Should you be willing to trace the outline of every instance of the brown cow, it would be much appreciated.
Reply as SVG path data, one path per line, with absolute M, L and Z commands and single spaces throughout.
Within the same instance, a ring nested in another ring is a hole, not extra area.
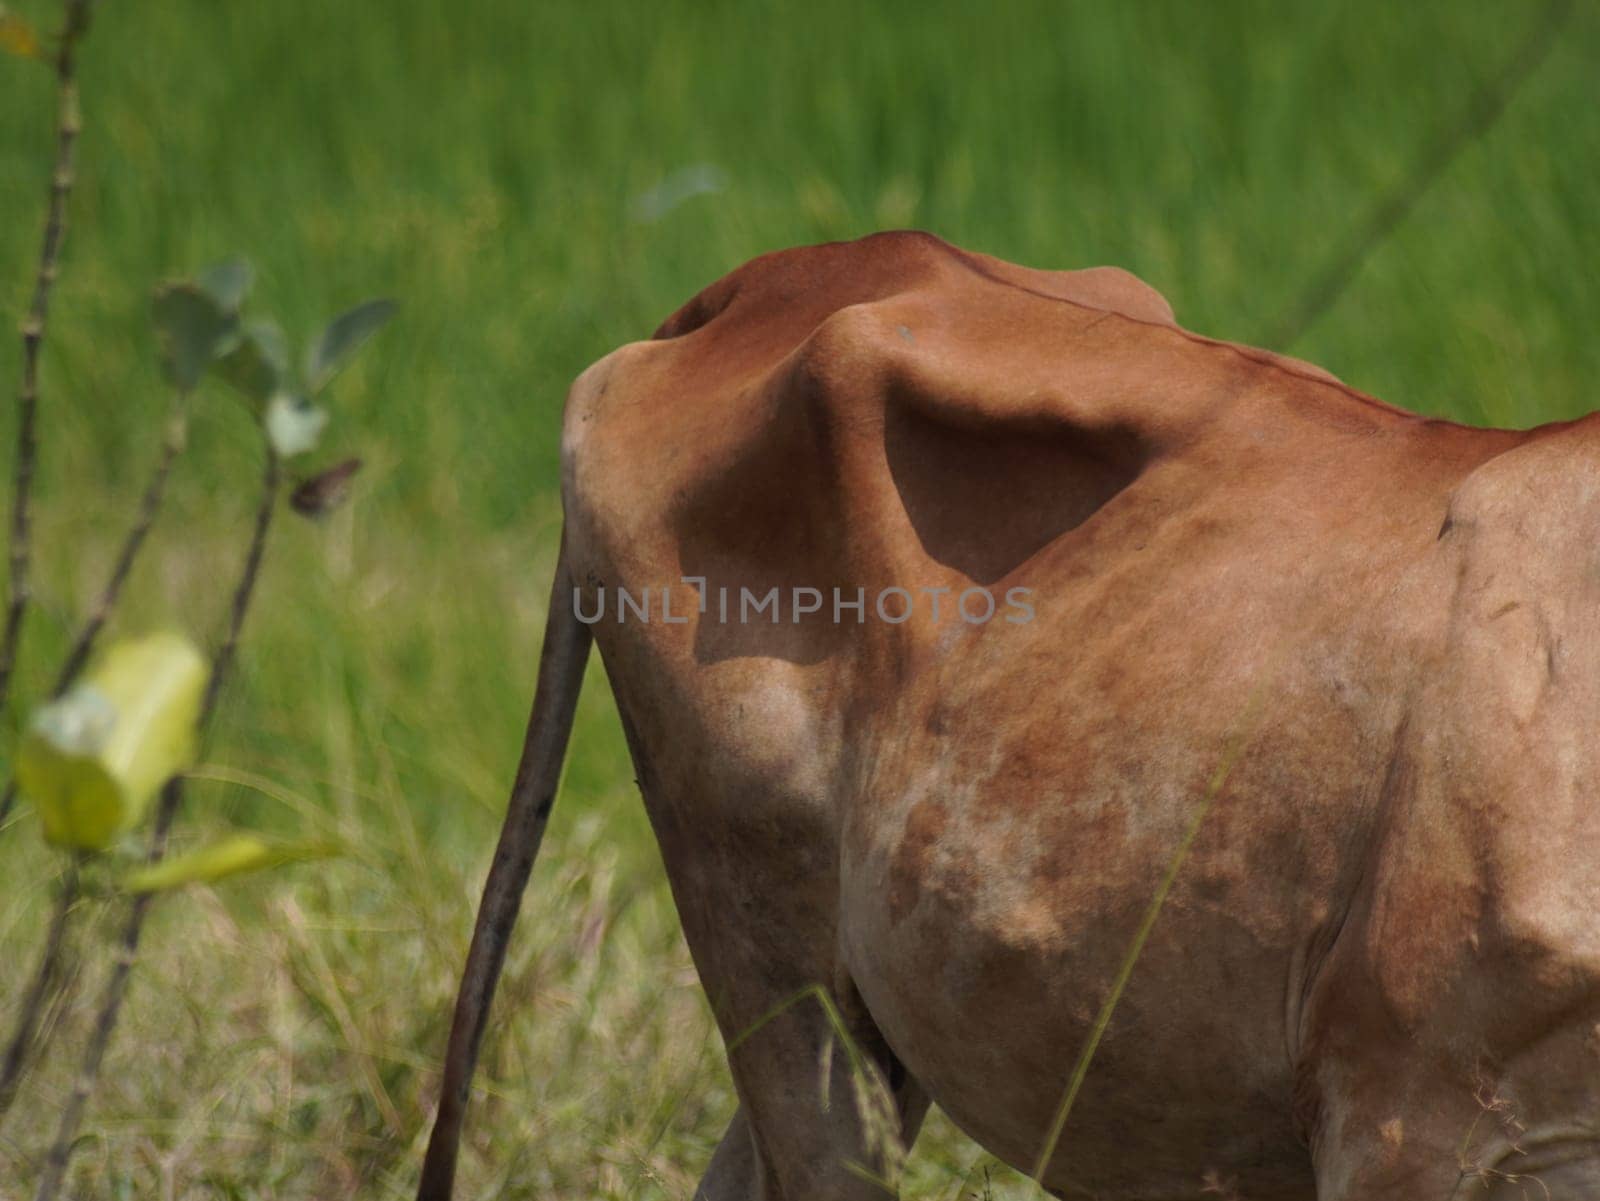
M 569 393 L 564 432 L 565 534 L 529 741 L 467 969 L 423 1197 L 446 1197 L 471 1066 L 514 910 L 548 812 L 591 632 L 602 652 L 692 953 L 730 1053 L 740 1106 L 699 1191 L 705 1201 L 839 1201 L 884 1195 L 885 1152 L 836 1053 L 826 1102 L 818 1067 L 835 1027 L 807 986 L 822 985 L 910 1141 L 931 1101 L 997 1156 L 1030 1171 L 1137 928 L 1198 814 L 1232 738 L 1240 748 L 1145 943 L 1041 1180 L 1054 1195 L 1141 1201 L 1234 1196 L 1251 1201 L 1600 1198 L 1600 429 L 1592 420 L 1513 433 L 1423 419 L 1364 396 L 1307 364 L 1185 332 L 1160 296 L 1121 271 L 1034 272 L 905 232 L 761 257 L 699 294 L 648 341 L 623 347 L 585 372 Z

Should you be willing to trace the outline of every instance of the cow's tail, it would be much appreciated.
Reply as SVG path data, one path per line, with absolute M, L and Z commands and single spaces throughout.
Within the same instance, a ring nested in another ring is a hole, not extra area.
M 470 1085 L 486 1021 L 522 897 L 554 803 L 592 637 L 589 627 L 576 619 L 566 544 L 564 536 L 550 598 L 536 690 L 522 754 L 495 855 L 486 881 L 455 1006 L 438 1109 L 422 1171 L 417 1201 L 449 1201 Z

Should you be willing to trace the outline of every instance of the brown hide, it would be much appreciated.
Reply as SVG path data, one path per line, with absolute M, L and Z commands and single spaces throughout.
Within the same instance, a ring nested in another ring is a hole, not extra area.
M 1253 688 L 1267 697 L 1132 974 L 1044 1180 L 1058 1194 L 1130 1201 L 1233 1195 L 1253 1201 L 1597 1196 L 1600 855 L 1596 778 L 1600 436 L 1590 422 L 1511 433 L 1425 420 L 1357 393 L 1313 366 L 1183 331 L 1160 296 L 1122 271 L 1029 271 L 909 232 L 765 256 L 707 288 L 644 342 L 623 347 L 585 372 L 569 394 L 563 441 L 568 563 L 610 676 L 691 950 L 725 1038 L 742 1105 L 701 1189 L 708 1201 L 814 1201 L 884 1195 L 863 1177 L 887 1166 L 835 1055 L 826 1104 L 819 1067 L 831 1027 L 814 999 L 771 1010 L 820 983 L 894 1094 L 909 1139 L 931 1099 L 993 1153 L 1030 1170 L 1094 1017 Z M 969 623 L 952 609 L 962 591 L 980 587 L 998 600 L 993 619 Z M 740 621 L 737 598 L 777 587 L 783 610 Z M 894 586 L 913 594 L 910 620 L 885 620 L 872 599 Z M 796 617 L 786 598 L 812 587 L 829 601 Z M 648 595 L 648 620 L 618 607 L 617 588 Z M 833 612 L 833 588 L 866 607 Z M 1022 588 L 1033 619 L 1005 601 Z

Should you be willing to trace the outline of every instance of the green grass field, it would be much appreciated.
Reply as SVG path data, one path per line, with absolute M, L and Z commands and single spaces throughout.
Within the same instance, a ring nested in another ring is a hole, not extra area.
M 161 903 L 76 1164 L 84 1196 L 144 1198 L 405 1197 L 414 1184 L 454 985 L 526 716 L 556 532 L 557 427 L 565 386 L 587 363 L 652 326 L 707 282 L 760 251 L 908 225 L 1035 267 L 1121 264 L 1162 289 L 1188 327 L 1241 341 L 1259 338 L 1538 18 L 1534 6 L 1022 3 L 615 4 L 105 0 L 82 61 L 86 136 L 43 379 L 38 589 L 13 722 L 38 698 L 75 619 L 102 577 L 156 446 L 166 404 L 146 315 L 150 285 L 238 250 L 259 266 L 258 301 L 299 335 L 366 295 L 399 297 L 402 315 L 337 385 L 325 457 L 356 452 L 368 461 L 353 503 L 320 526 L 288 520 L 277 530 L 237 676 L 180 826 L 185 847 L 235 825 L 348 839 L 351 857 L 186 893 Z M 563 797 L 528 901 L 485 1052 L 462 1195 L 686 1199 L 735 1105 L 599 672 L 591 670 Z M 1499 123 L 1451 164 L 1322 321 L 1290 350 L 1399 405 L 1470 421 L 1522 425 L 1589 412 L 1600 373 L 1598 12 L 1585 4 Z M 190 448 L 117 630 L 175 624 L 208 638 L 218 628 L 256 494 L 256 443 L 241 405 L 217 388 L 199 396 Z M 53 83 L 37 64 L 0 59 L 0 309 L 10 330 L 27 300 L 51 155 Z M 90 970 L 60 1014 L 62 1054 L 33 1076 L 0 1135 L 0 1196 L 24 1195 L 49 1139 L 99 987 Z M 22 986 L 57 869 L 26 810 L 0 837 L 0 1015 Z M 908 1169 L 908 1198 L 1035 1196 L 935 1115 Z M 650 210 L 648 193 L 687 168 L 709 168 L 718 189 Z M 12 336 L 0 343 L 0 389 L 14 389 L 21 355 Z M 109 939 L 115 915 L 90 909 L 89 950 Z M 26 0 L 12 7 L 48 26 L 52 5 Z

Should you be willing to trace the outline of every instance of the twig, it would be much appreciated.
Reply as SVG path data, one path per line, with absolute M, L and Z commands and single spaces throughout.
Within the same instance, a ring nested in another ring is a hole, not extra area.
M 153 893 L 141 893 L 133 898 L 98 1014 L 79 1073 L 66 1104 L 36 1194 L 36 1201 L 53 1201 L 58 1196 L 88 1100 L 93 1091 L 123 1002 Z M 198 721 L 202 730 L 209 724 L 231 665 L 256 585 L 268 535 L 281 490 L 283 472 L 278 454 L 268 445 L 262 493 L 248 554 L 234 592 L 227 632 L 214 657 Z M 184 776 L 175 776 L 163 786 L 147 852 L 147 863 L 158 863 L 165 855 L 170 830 L 183 798 Z
M 16 1096 L 26 1062 L 34 1046 L 41 1018 L 60 978 L 69 914 L 79 898 L 81 858 L 75 854 L 69 860 L 66 876 L 62 882 L 50 923 L 43 953 L 35 974 L 25 995 L 17 1026 L 0 1067 L 0 1123 L 4 1119 Z
M 51 699 L 61 698 L 77 679 L 93 650 L 100 632 L 114 610 L 132 567 L 160 511 L 172 466 L 186 441 L 186 422 L 181 414 L 175 414 L 169 421 L 159 458 L 146 486 L 134 524 L 128 531 L 107 582 L 84 621 L 69 653 L 58 673 L 52 689 Z M 17 791 L 14 775 L 0 795 L 0 824 L 4 823 L 15 802 Z
M 266 448 L 262 494 L 245 563 L 234 592 L 226 636 L 215 656 L 198 720 L 200 728 L 204 731 L 213 716 L 222 688 L 235 656 L 238 642 L 256 585 L 272 520 L 282 488 L 282 460 L 269 443 Z M 176 777 L 178 796 L 169 803 L 163 793 L 163 808 L 158 814 L 156 837 L 163 841 L 181 796 L 182 777 Z
M 88 29 L 93 0 L 63 0 L 65 23 L 58 45 L 55 63 L 58 91 L 57 151 L 51 179 L 49 203 L 30 309 L 22 324 L 23 370 L 19 394 L 15 484 L 10 529 L 10 600 L 0 641 L 0 709 L 7 702 L 25 614 L 30 596 L 28 576 L 31 556 L 30 505 L 37 452 L 36 422 L 40 349 L 46 332 L 51 291 L 57 277 L 60 252 L 65 233 L 67 203 L 75 180 L 74 154 L 81 127 L 76 76 L 77 46 Z
M 138 554 L 160 510 L 171 467 L 185 443 L 185 421 L 180 413 L 170 419 L 160 456 L 144 492 L 134 525 L 129 530 L 107 583 L 84 622 L 68 656 L 59 671 L 52 690 L 52 698 L 60 698 L 76 680 L 93 649 L 99 633 L 115 607 Z M 25 998 L 13 1036 L 0 1067 L 0 1122 L 4 1118 L 15 1098 L 24 1067 L 30 1055 L 43 1047 L 38 1044 L 40 1018 L 61 984 L 69 912 L 78 900 L 80 860 L 74 856 L 50 920 L 44 952 Z M 0 822 L 4 821 L 17 795 L 14 775 L 0 797 Z
M 1552 50 L 1558 34 L 1575 7 L 1572 0 L 1551 0 L 1537 23 L 1496 77 L 1478 88 L 1455 123 L 1442 136 L 1425 146 L 1411 169 L 1396 188 L 1378 202 L 1340 250 L 1303 291 L 1293 307 L 1258 339 L 1262 345 L 1285 352 L 1334 305 L 1372 252 L 1383 243 L 1463 149 L 1489 132 L 1521 87 Z
M 115 607 L 135 561 L 161 509 L 166 486 L 174 461 L 184 448 L 186 437 L 186 422 L 181 413 L 172 415 L 168 423 L 159 457 L 144 491 L 135 521 L 127 534 L 107 583 L 92 608 L 59 672 L 53 687 L 52 698 L 59 698 L 73 684 L 89 658 L 99 634 Z

